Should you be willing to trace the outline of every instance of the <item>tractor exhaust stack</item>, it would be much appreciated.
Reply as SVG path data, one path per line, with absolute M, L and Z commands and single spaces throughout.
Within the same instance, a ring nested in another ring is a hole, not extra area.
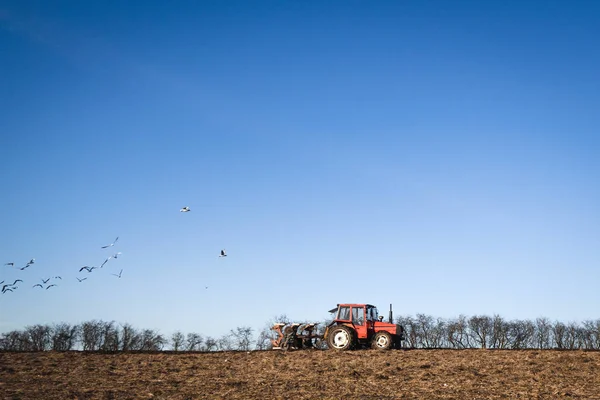
M 389 323 L 393 323 L 393 319 L 392 304 L 390 304 L 389 317 Z

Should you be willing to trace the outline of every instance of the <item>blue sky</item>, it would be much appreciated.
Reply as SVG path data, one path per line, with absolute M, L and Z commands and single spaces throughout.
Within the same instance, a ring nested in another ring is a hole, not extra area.
M 338 302 L 369 302 L 385 310 L 393 302 L 396 315 L 429 314 L 441 318 L 480 314 L 529 319 L 543 316 L 565 322 L 599 318 L 600 205 L 600 78 L 600 5 L 592 1 L 193 1 L 159 2 L 0 1 L 0 183 L 0 263 L 15 262 L 15 269 L 2 265 L 0 280 L 24 279 L 18 290 L 0 296 L 0 332 L 40 323 L 116 320 L 168 334 L 175 330 L 219 336 L 238 326 L 263 327 L 274 315 L 285 314 L 295 320 L 322 320 Z M 117 250 L 123 254 L 89 274 L 77 272 L 82 265 L 97 265 Z M 62 276 L 49 291 L 32 288 L 41 278 Z M 22 272 L 19 268 L 33 257 L 36 263 Z M 100 249 L 118 236 L 118 242 L 109 249 Z M 229 257 L 217 257 L 223 247 Z

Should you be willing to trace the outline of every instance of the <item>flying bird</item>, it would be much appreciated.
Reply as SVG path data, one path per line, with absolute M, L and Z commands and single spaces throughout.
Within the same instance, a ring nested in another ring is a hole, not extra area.
M 46 288 L 47 291 L 50 287 L 57 286 L 56 284 L 50 284 L 52 285 L 48 285 Z
M 118 275 L 116 274 L 111 274 L 113 275 L 119 277 L 117 278 L 121 278 L 121 275 L 123 270 L 121 269 L 120 273 Z
M 31 265 L 35 263 L 35 258 L 33 258 L 23 267 L 19 269 L 22 270 L 23 270 L 27 268 Z
M 2 291 L 3 293 L 8 290 L 13 291 L 12 289 L 16 289 L 19 287 L 15 286 L 17 282 L 23 282 L 22 280 L 18 279 L 12 284 L 4 284 L 2 288 Z
M 110 257 L 117 259 L 119 255 L 123 254 L 120 252 L 118 252 Z
M 43 288 L 42 284 L 37 284 L 32 287 L 33 288 L 40 286 L 38 287 Z
M 226 257 L 227 255 L 225 251 L 225 249 L 224 249 L 222 250 L 221 251 L 219 257 Z
M 87 277 L 85 277 L 81 279 L 77 277 L 76 277 L 79 282 L 81 282 L 87 279 Z
M 102 248 L 106 248 L 114 246 L 117 241 L 118 241 L 119 237 L 117 237 L 114 241 L 114 242 L 108 245 L 104 246 L 102 246 Z
M 102 268 L 112 257 L 113 256 L 109 256 L 101 265 L 100 268 Z
M 61 276 L 56 276 L 53 278 L 62 280 Z
M 181 207 L 180 212 L 188 212 L 192 210 L 187 206 L 186 206 L 182 208 Z
M 99 268 L 94 266 L 92 267 L 85 266 L 83 267 L 78 271 L 80 272 L 85 269 L 86 270 L 89 272 L 92 272 L 93 270 L 94 269 Z
M 6 266 L 14 266 L 14 262 L 10 262 L 8 263 L 3 264 Z
M 20 279 L 16 279 L 12 285 L 11 286 L 17 285 L 15 284 L 18 282 L 22 282 L 24 281 Z
M 13 289 L 9 288 L 2 290 L 2 293 L 9 292 L 7 291 L 13 292 Z
M 52 278 L 47 278 L 49 279 L 41 279 L 41 281 L 45 284 Z

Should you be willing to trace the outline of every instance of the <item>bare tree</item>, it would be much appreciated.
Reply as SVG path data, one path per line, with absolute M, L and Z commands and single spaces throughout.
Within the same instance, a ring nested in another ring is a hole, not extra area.
M 437 348 L 441 348 L 448 347 L 448 342 L 446 341 L 447 335 L 447 322 L 441 318 L 437 318 L 432 328 L 431 333 L 431 341 L 432 347 Z
M 259 333 L 256 342 L 255 349 L 258 350 L 264 350 L 271 349 L 272 347 L 271 338 L 272 340 L 273 336 L 271 332 L 265 328 L 263 328 Z
M 231 335 L 224 335 L 218 339 L 217 342 L 217 349 L 221 351 L 229 351 L 234 349 L 232 340 Z
M 31 351 L 44 351 L 50 349 L 51 339 L 51 329 L 49 326 L 45 325 L 38 324 L 38 325 L 29 326 L 25 328 L 26 333 L 28 334 L 31 345 Z
M 100 349 L 102 345 L 103 341 L 103 321 L 91 320 L 93 321 L 87 321 L 81 324 L 81 334 L 82 346 L 84 351 L 95 351 Z
M 171 336 L 170 340 L 171 348 L 174 351 L 179 351 L 183 350 L 183 346 L 185 342 L 185 338 L 184 334 L 180 331 L 175 331 Z
M 56 324 L 51 328 L 51 346 L 52 350 L 59 351 L 68 351 L 74 349 L 76 345 L 79 338 L 79 330 L 80 330 L 78 325 L 71 325 L 65 322 L 60 323 Z
M 161 335 L 155 331 L 150 329 L 144 329 L 141 334 L 141 345 L 139 350 L 144 351 L 160 351 L 163 347 L 166 342 L 165 338 Z
M 498 315 L 494 315 L 492 322 L 492 327 L 491 340 L 490 347 L 497 349 L 504 349 L 508 348 L 510 343 L 509 338 L 508 328 L 509 328 L 508 324 L 502 317 Z
M 556 321 L 552 327 L 552 335 L 555 347 L 558 349 L 564 349 L 566 345 L 566 338 L 567 328 L 565 324 L 561 322 Z
M 101 350 L 104 351 L 115 352 L 121 350 L 121 338 L 119 328 L 115 324 L 113 320 L 109 322 L 101 322 L 102 337 L 102 341 Z
M 460 315 L 458 318 L 447 323 L 447 331 L 446 329 L 447 341 L 451 347 L 459 349 L 469 348 L 471 347 L 469 331 L 468 330 L 468 324 L 466 316 Z
M 186 350 L 189 351 L 197 351 L 201 349 L 201 345 L 203 341 L 203 339 L 201 335 L 197 333 L 189 333 L 187 334 L 186 343 Z
M 214 351 L 218 349 L 218 344 L 217 340 L 209 336 L 209 337 L 206 338 L 204 342 L 204 351 Z
M 32 346 L 31 341 L 29 335 L 24 331 L 15 330 L 2 334 L 0 341 L 0 349 L 8 351 L 32 351 Z
M 551 331 L 552 325 L 549 319 L 544 317 L 536 318 L 535 325 L 535 341 L 534 346 L 540 349 L 546 349 L 550 348 L 551 338 Z
M 535 327 L 533 322 L 525 320 L 517 320 L 511 321 L 508 325 L 508 334 L 510 346 L 511 349 L 525 349 L 531 347 L 531 342 L 535 332 Z
M 396 319 L 396 324 L 402 325 L 405 330 L 405 340 L 407 347 L 412 348 L 416 348 L 421 341 L 419 337 L 419 330 L 416 321 L 410 316 L 398 316 Z
M 490 317 L 486 316 L 474 316 L 469 319 L 468 324 L 471 332 L 471 336 L 475 343 L 476 343 L 482 348 L 487 348 L 488 342 L 490 338 L 492 330 L 492 321 Z
M 433 347 L 432 344 L 433 317 L 423 314 L 416 314 L 414 329 L 417 333 L 419 347 L 424 348 L 429 348 Z
M 566 338 L 565 340 L 566 344 L 566 348 L 571 350 L 578 349 L 582 348 L 582 344 L 583 340 L 582 339 L 581 330 L 577 324 L 573 322 L 569 322 L 566 328 Z
M 126 322 L 121 328 L 121 351 L 128 351 L 132 350 L 139 349 L 140 345 L 140 337 L 136 329 Z
M 238 350 L 246 351 L 250 350 L 252 342 L 252 335 L 253 329 L 249 327 L 238 327 L 234 330 L 231 330 L 231 338 L 233 342 L 233 347 Z
M 587 320 L 582 323 L 583 340 L 585 344 L 585 348 L 591 350 L 600 350 L 600 319 L 594 321 L 592 320 Z

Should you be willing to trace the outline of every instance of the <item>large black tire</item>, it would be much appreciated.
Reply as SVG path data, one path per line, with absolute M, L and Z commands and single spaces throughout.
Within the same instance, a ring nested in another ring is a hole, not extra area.
M 342 351 L 345 350 L 349 350 L 353 348 L 355 343 L 355 337 L 354 333 L 352 329 L 344 325 L 338 325 L 331 328 L 330 329 L 327 336 L 327 344 L 330 349 Z
M 393 344 L 392 335 L 388 332 L 384 331 L 380 331 L 375 334 L 372 340 L 371 345 L 373 349 L 384 350 L 388 350 L 392 348 Z

